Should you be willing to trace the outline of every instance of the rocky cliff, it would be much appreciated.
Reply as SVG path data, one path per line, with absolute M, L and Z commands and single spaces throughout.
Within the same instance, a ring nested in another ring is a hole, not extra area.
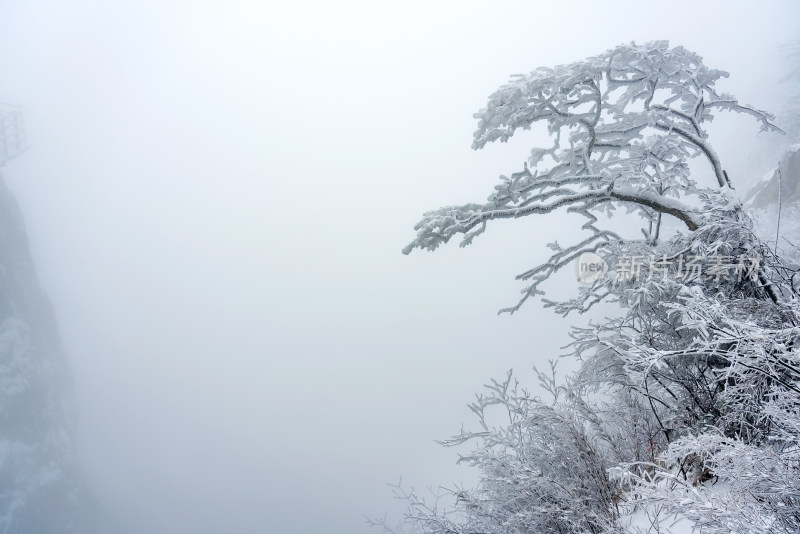
M 39 286 L 30 254 L 23 218 L 14 198 L 0 176 L 0 532 L 11 534 L 67 534 L 91 532 L 91 500 L 85 488 L 73 445 L 74 423 L 67 361 L 60 345 L 57 327 L 51 305 Z

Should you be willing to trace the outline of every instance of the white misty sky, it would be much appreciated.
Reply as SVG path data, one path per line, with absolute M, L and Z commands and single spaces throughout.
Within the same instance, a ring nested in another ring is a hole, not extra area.
M 567 216 L 497 224 L 466 250 L 454 244 L 434 254 L 401 255 L 422 212 L 446 204 L 484 200 L 499 174 L 516 171 L 541 132 L 475 153 L 470 148 L 475 113 L 510 74 L 585 58 L 623 42 L 667 39 L 704 55 L 707 65 L 732 72 L 724 87 L 750 105 L 775 109 L 781 97 L 779 44 L 800 38 L 800 5 L 795 2 L 274 2 L 192 0 L 5 0 L 0 8 L 0 100 L 24 106 L 31 150 L 5 167 L 3 175 L 22 205 L 40 278 L 53 301 L 74 374 L 82 455 L 90 481 L 101 502 L 133 531 L 150 533 L 367 533 L 362 516 L 398 510 L 385 485 L 401 476 L 416 487 L 473 480 L 468 469 L 455 467 L 456 452 L 435 445 L 471 422 L 465 405 L 482 384 L 514 366 L 526 380 L 567 342 L 568 323 L 532 302 L 516 316 L 496 316 L 496 309 L 514 303 L 520 286 L 512 277 L 546 257 L 548 240 L 568 241 L 576 232 Z M 713 132 L 733 179 L 757 168 L 755 124 L 721 116 Z M 550 286 L 555 297 L 574 289 L 567 276 L 562 287 Z

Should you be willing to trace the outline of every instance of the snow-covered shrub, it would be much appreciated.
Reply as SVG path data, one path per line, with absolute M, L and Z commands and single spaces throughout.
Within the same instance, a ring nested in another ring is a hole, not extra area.
M 410 492 L 407 519 L 416 533 L 428 534 L 622 532 L 635 510 L 658 511 L 708 532 L 796 532 L 800 515 L 800 491 L 798 463 L 800 388 L 800 317 L 791 267 L 758 238 L 703 127 L 718 110 L 734 111 L 754 116 L 765 130 L 777 130 L 769 114 L 741 104 L 731 95 L 719 94 L 713 85 L 728 73 L 707 68 L 698 54 L 660 42 L 624 45 L 587 60 L 519 76 L 493 94 L 478 116 L 475 149 L 544 121 L 555 140 L 550 149 L 534 149 L 523 170 L 501 179 L 486 203 L 447 207 L 426 213 L 405 253 L 417 248 L 433 250 L 460 233 L 466 246 L 494 220 L 549 213 L 562 208 L 584 217 L 587 237 L 568 247 L 554 245 L 549 261 L 517 276 L 528 283 L 519 302 L 505 311 L 514 312 L 527 300 L 543 293 L 541 285 L 585 253 L 598 254 L 608 265 L 610 273 L 579 289 L 579 295 L 566 301 L 543 301 L 560 314 L 581 313 L 604 300 L 618 303 L 619 315 L 573 331 L 572 353 L 581 360 L 581 370 L 562 385 L 540 374 L 541 387 L 553 397 L 548 403 L 519 389 L 511 378 L 489 385 L 489 393 L 470 406 L 482 428 L 445 441 L 446 446 L 472 442 L 475 448 L 460 460 L 479 468 L 481 479 L 476 489 L 452 491 L 449 508 L 434 506 Z M 625 236 L 605 227 L 603 217 L 615 215 L 618 207 L 637 215 L 642 237 Z M 714 185 L 704 185 L 690 171 L 689 160 L 697 156 L 709 164 Z M 508 422 L 497 427 L 487 424 L 486 411 L 504 410 Z M 686 229 L 666 231 L 665 215 Z M 645 258 L 640 270 L 631 273 L 631 258 Z M 658 532 L 663 523 L 654 518 L 648 529 Z M 710 480 L 722 485 L 710 490 Z

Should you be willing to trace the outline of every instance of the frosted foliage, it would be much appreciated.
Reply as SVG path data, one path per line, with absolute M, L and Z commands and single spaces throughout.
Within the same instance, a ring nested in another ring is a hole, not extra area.
M 556 140 L 552 149 L 534 150 L 524 170 L 502 180 L 486 203 L 443 208 L 426 214 L 409 248 L 434 249 L 458 233 L 468 245 L 490 219 L 548 213 L 561 207 L 585 216 L 588 238 L 570 247 L 551 246 L 555 252 L 548 262 L 519 276 L 530 283 L 520 303 L 541 292 L 539 285 L 587 250 L 603 256 L 613 272 L 626 254 L 671 259 L 684 256 L 758 258 L 745 276 L 649 277 L 595 281 L 564 302 L 543 301 L 559 313 L 582 312 L 603 299 L 617 303 L 616 315 L 572 330 L 569 350 L 580 362 L 580 370 L 558 382 L 554 372 L 538 375 L 544 399 L 526 392 L 510 375 L 503 381 L 492 381 L 470 407 L 476 418 L 473 430 L 463 430 L 444 445 L 474 447 L 459 460 L 477 468 L 481 479 L 475 489 L 455 488 L 431 498 L 397 487 L 397 495 L 408 500 L 407 516 L 397 529 L 384 520 L 375 522 L 390 531 L 406 530 L 422 534 L 646 533 L 685 532 L 791 533 L 800 531 L 800 318 L 795 267 L 761 239 L 735 195 L 703 127 L 717 109 L 751 114 L 767 129 L 774 129 L 769 114 L 739 104 L 733 96 L 716 93 L 712 86 L 724 73 L 705 67 L 697 54 L 659 42 L 621 46 L 597 57 L 515 78 L 491 96 L 488 106 L 477 115 L 476 149 L 543 120 Z M 596 213 L 629 207 L 642 218 L 642 238 L 624 238 L 601 228 Z M 688 159 L 697 155 L 709 162 L 717 182 L 701 186 L 689 172 Z M 685 231 L 661 231 L 662 215 L 677 217 Z
M 771 114 L 740 104 L 734 96 L 715 91 L 714 84 L 728 73 L 704 67 L 700 56 L 681 47 L 670 48 L 666 40 L 639 45 L 623 45 L 586 60 L 553 68 L 540 68 L 527 75 L 518 75 L 491 95 L 487 106 L 475 115 L 480 125 L 474 136 L 473 148 L 480 149 L 491 141 L 507 141 L 515 132 L 543 122 L 555 142 L 551 148 L 534 148 L 522 171 L 501 178 L 487 202 L 445 207 L 427 213 L 415 227 L 418 236 L 402 251 L 409 254 L 415 248 L 433 250 L 460 233 L 462 246 L 469 245 L 491 220 L 550 213 L 561 208 L 584 216 L 587 238 L 570 247 L 558 250 L 547 263 L 518 276 L 529 283 L 519 304 L 505 311 L 516 311 L 526 299 L 541 292 L 539 285 L 585 251 L 595 252 L 623 241 L 618 234 L 600 227 L 597 215 L 623 207 L 643 217 L 644 241 L 658 239 L 663 215 L 678 218 L 690 231 L 738 207 L 718 154 L 710 144 L 705 126 L 720 110 L 747 114 L 758 120 L 763 130 L 778 130 Z M 717 184 L 701 184 L 690 174 L 689 161 L 698 156 L 709 163 Z M 590 305 L 597 296 L 587 296 L 584 303 Z
M 777 249 L 784 260 L 790 262 L 795 266 L 800 266 L 800 202 L 794 202 L 782 207 L 780 213 L 774 207 L 754 210 L 752 214 L 757 234 L 765 241 L 769 241 L 771 246 L 775 247 L 777 237 Z

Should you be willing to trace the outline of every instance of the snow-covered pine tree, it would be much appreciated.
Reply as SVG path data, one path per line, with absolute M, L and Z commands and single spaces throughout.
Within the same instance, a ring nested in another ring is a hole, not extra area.
M 554 398 L 550 403 L 508 387 L 511 382 L 494 382 L 473 407 L 483 429 L 457 436 L 450 444 L 473 441 L 476 449 L 464 458 L 482 471 L 479 488 L 454 492 L 453 508 L 445 514 L 411 492 L 408 519 L 422 533 L 601 532 L 624 530 L 626 517 L 639 507 L 651 514 L 654 530 L 664 517 L 681 517 L 708 532 L 746 531 L 796 532 L 800 526 L 800 456 L 800 370 L 798 304 L 791 282 L 792 273 L 756 238 L 704 126 L 721 110 L 749 114 L 766 130 L 778 131 L 770 114 L 739 103 L 734 96 L 717 92 L 714 84 L 728 73 L 707 68 L 697 54 L 662 41 L 623 45 L 586 60 L 517 77 L 494 93 L 478 117 L 474 148 L 509 139 L 515 132 L 544 121 L 555 143 L 548 149 L 534 149 L 522 170 L 502 179 L 485 203 L 446 207 L 425 214 L 405 254 L 416 248 L 432 250 L 461 233 L 463 247 L 486 229 L 488 221 L 549 213 L 562 208 L 585 217 L 586 237 L 566 248 L 558 247 L 546 263 L 518 275 L 528 283 L 518 304 L 503 311 L 514 312 L 529 298 L 543 293 L 542 284 L 586 252 L 600 255 L 611 271 L 567 301 L 544 301 L 560 313 L 583 312 L 604 299 L 619 303 L 620 316 L 573 331 L 573 350 L 582 360 L 581 370 L 561 385 L 542 379 Z M 614 232 L 608 223 L 619 207 L 642 222 L 640 238 Z M 499 429 L 486 426 L 484 410 L 502 406 L 510 415 L 510 425 Z M 712 173 L 706 184 L 689 169 L 692 158 L 704 159 Z M 678 220 L 683 230 L 666 233 L 664 216 Z M 724 490 L 706 488 L 708 479 L 723 480 Z M 635 272 L 630 267 L 636 257 L 642 262 Z

